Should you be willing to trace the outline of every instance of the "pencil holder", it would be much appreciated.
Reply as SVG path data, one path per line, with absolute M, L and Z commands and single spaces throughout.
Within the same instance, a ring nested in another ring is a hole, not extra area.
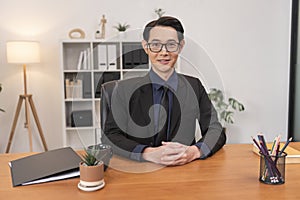
M 259 179 L 262 183 L 275 185 L 278 184 L 283 184 L 285 181 L 285 165 L 286 155 L 288 155 L 284 152 L 281 154 L 276 156 L 270 155 L 265 155 L 260 152 L 260 168 Z

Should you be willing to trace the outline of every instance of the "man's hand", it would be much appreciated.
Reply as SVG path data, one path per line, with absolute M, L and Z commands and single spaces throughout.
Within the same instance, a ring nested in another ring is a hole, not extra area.
M 162 142 L 162 146 L 156 147 L 149 147 L 145 149 L 143 153 L 143 157 L 145 160 L 159 164 L 170 166 L 177 165 L 183 165 L 188 163 L 200 157 L 201 154 L 199 149 L 195 146 L 188 146 L 175 142 Z

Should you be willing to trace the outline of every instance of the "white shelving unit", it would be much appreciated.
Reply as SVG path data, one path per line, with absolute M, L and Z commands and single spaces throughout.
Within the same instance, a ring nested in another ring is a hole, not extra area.
M 63 140 L 64 146 L 70 146 L 75 149 L 82 149 L 83 147 L 100 142 L 101 135 L 100 120 L 100 92 L 101 84 L 108 81 L 146 75 L 145 74 L 149 71 L 148 56 L 145 54 L 139 41 L 117 41 L 79 40 L 67 40 L 61 42 L 61 61 L 64 93 L 63 106 L 63 117 L 64 121 L 63 133 L 64 135 Z M 72 118 L 72 116 L 77 112 L 82 113 Z

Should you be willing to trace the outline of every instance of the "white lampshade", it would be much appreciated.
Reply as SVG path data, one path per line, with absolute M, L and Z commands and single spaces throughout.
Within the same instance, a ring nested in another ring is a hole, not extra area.
M 19 63 L 23 64 L 32 63 L 39 63 L 40 61 L 40 51 L 39 42 L 31 41 L 9 41 L 11 42 L 7 42 L 7 62 L 10 63 Z

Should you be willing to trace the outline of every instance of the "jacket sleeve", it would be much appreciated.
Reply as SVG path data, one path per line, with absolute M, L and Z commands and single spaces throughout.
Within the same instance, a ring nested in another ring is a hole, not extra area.
M 196 84 L 192 84 L 194 90 L 197 95 L 198 100 L 199 104 L 200 115 L 198 120 L 200 125 L 202 136 L 200 140 L 196 142 L 196 146 L 201 150 L 201 146 L 204 145 L 202 149 L 207 149 L 207 148 L 211 151 L 205 155 L 206 156 L 200 158 L 205 158 L 212 155 L 217 152 L 220 148 L 222 148 L 226 141 L 226 136 L 223 128 L 221 124 L 218 119 L 217 113 L 206 92 L 205 89 L 201 83 L 198 79 L 193 79 L 198 83 Z

